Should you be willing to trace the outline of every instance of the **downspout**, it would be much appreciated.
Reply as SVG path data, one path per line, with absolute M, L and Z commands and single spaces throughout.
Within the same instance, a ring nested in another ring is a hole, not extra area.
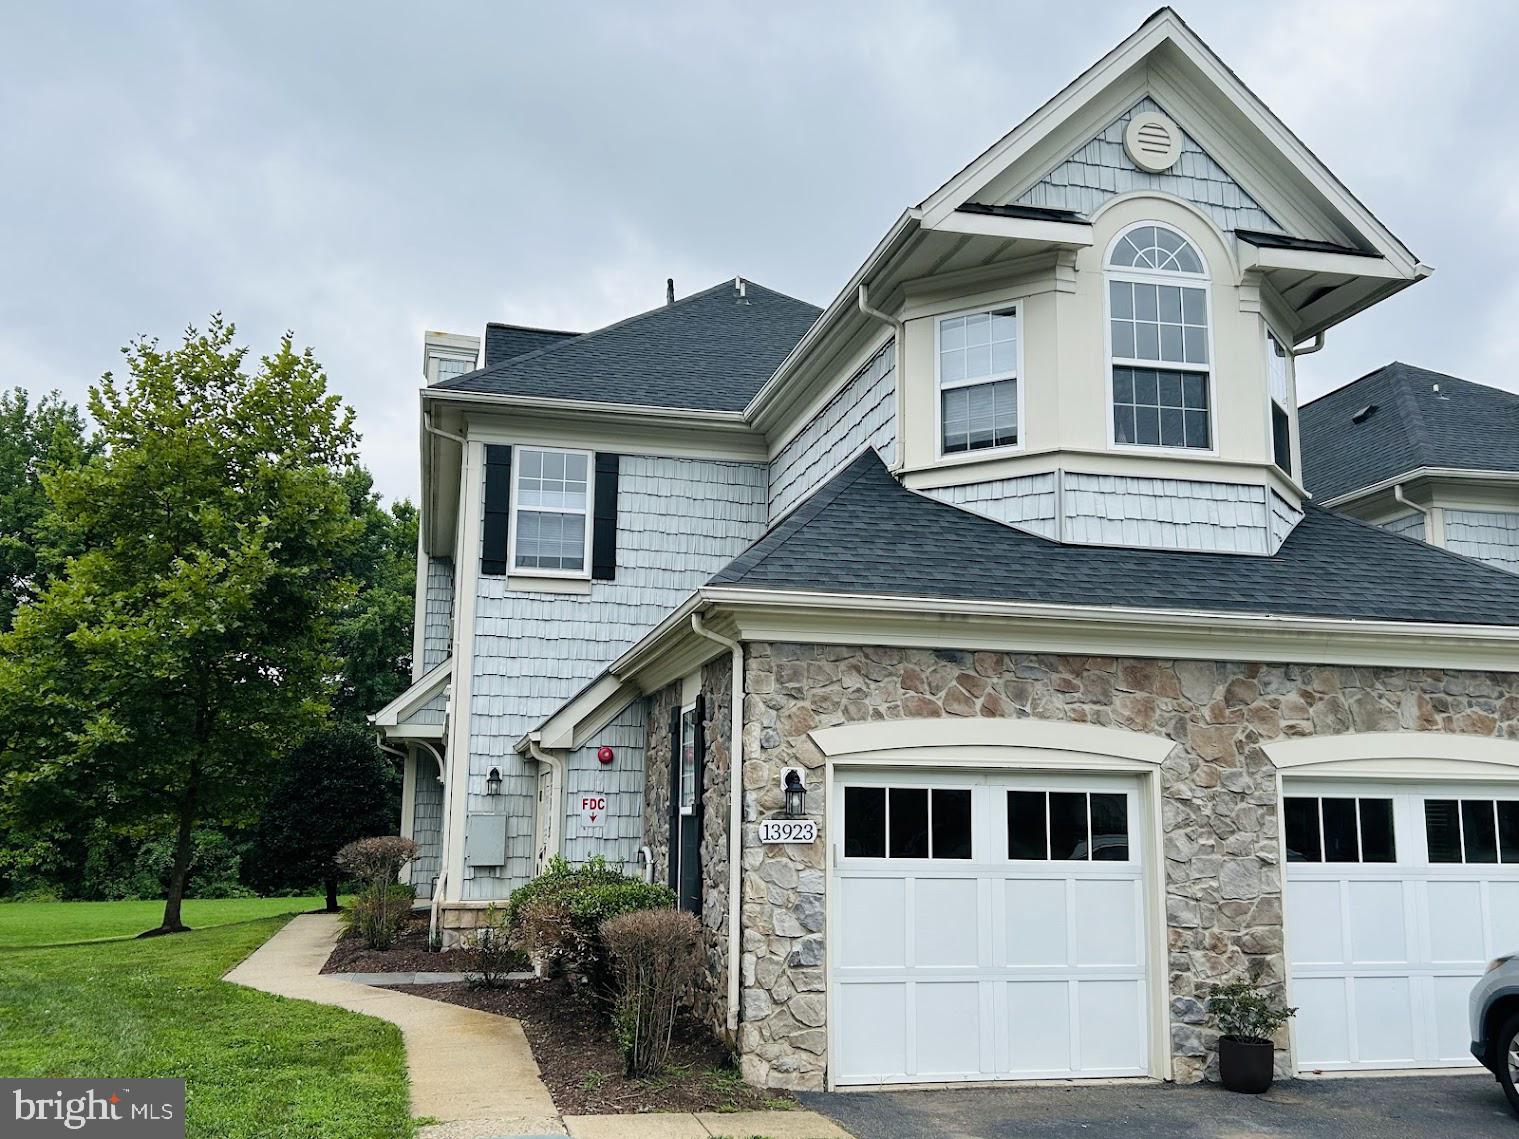
M 1406 497 L 1402 482 L 1393 485 L 1394 498 L 1400 504 L 1422 515 L 1424 528 L 1424 541 L 1430 545 L 1445 549 L 1444 515 L 1442 510 L 1437 516 L 1435 508 L 1423 506 Z
M 439 875 L 433 887 L 430 902 L 429 931 L 429 946 L 437 944 L 440 904 L 447 886 L 447 854 L 448 850 L 451 789 L 450 781 L 446 778 L 446 766 L 442 755 L 429 741 L 418 739 L 416 744 L 430 752 L 438 767 L 438 781 L 444 785 L 444 796 L 439 841 Z
M 741 643 L 715 633 L 705 627 L 700 614 L 692 613 L 691 620 L 692 632 L 728 648 L 731 658 L 731 699 L 729 795 L 728 894 L 727 1030 L 733 1034 L 737 1033 L 739 1008 L 741 935 L 739 926 L 742 847 L 742 750 L 743 652 Z
M 1325 345 L 1326 333 L 1320 330 L 1316 335 L 1313 341 L 1308 347 L 1299 349 L 1295 347 L 1289 349 L 1289 353 L 1294 359 L 1320 351 Z
M 563 759 L 552 755 L 541 749 L 536 738 L 528 736 L 528 750 L 532 758 L 547 766 L 551 772 L 551 797 L 550 812 L 551 842 L 549 852 L 550 857 L 562 854 L 562 833 L 565 823 L 564 797 L 565 791 L 565 767 Z
M 890 469 L 893 474 L 898 473 L 905 465 L 904 425 L 906 420 L 905 397 L 905 386 L 903 379 L 905 344 L 905 324 L 881 310 L 870 307 L 868 286 L 862 283 L 858 286 L 857 302 L 859 309 L 863 314 L 887 325 L 893 329 L 894 341 L 894 400 L 896 424 L 895 457 Z

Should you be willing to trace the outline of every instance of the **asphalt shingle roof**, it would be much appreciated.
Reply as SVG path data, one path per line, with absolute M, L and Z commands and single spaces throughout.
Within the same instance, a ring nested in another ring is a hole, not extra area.
M 717 286 L 593 332 L 559 342 L 436 385 L 436 389 L 616 403 L 636 406 L 741 411 L 820 314 L 818 307 L 746 281 L 745 296 L 740 297 L 731 280 Z
M 489 321 L 485 328 L 483 366 L 486 368 L 580 335 L 574 332 L 526 327 Z
M 1299 414 L 1304 485 L 1318 500 L 1331 499 L 1422 467 L 1519 472 L 1519 395 L 1395 361 L 1301 407 Z M 1352 418 L 1369 406 L 1375 409 L 1358 423 Z
M 872 451 L 864 453 L 713 578 L 711 585 L 859 594 L 1396 621 L 1519 626 L 1519 576 L 1312 505 L 1277 554 L 1271 557 L 1059 544 L 909 491 L 901 486 Z

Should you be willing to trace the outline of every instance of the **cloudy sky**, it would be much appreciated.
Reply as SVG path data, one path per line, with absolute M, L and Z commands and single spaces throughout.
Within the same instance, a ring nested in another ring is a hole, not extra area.
M 221 309 L 260 352 L 286 327 L 317 350 L 336 388 L 357 407 L 366 460 L 387 495 L 414 494 L 421 334 L 428 328 L 478 333 L 489 318 L 585 330 L 660 303 L 667 275 L 683 295 L 737 274 L 820 304 L 830 299 L 892 221 L 1137 26 L 1154 0 L 949 2 L 525 3 L 46 3 L 0 0 L 0 30 L 9 49 L 0 84 L 5 139 L 0 188 L 0 384 L 82 396 L 136 333 L 167 337 Z M 1194 0 L 1178 9 L 1238 73 L 1421 258 L 1438 269 L 1436 276 L 1338 330 L 1299 373 L 1307 399 L 1394 358 L 1519 390 L 1519 151 L 1515 147 L 1519 5 L 1507 0 L 1281 0 L 1273 5 Z

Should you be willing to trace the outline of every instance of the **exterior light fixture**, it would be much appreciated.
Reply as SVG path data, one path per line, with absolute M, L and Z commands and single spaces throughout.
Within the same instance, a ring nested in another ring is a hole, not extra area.
M 801 818 L 804 814 L 805 798 L 805 789 L 800 771 L 792 767 L 785 772 L 783 784 L 785 799 L 785 817 L 793 819 Z
M 486 792 L 487 796 L 497 796 L 501 793 L 502 783 L 502 779 L 498 768 L 492 768 L 489 773 L 486 782 Z

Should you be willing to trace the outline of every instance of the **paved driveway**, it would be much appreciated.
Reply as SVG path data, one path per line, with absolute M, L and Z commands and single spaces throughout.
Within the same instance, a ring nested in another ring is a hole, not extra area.
M 1485 1074 L 1452 1076 L 1279 1081 L 1270 1093 L 1257 1097 L 1230 1093 L 1215 1085 L 1186 1086 L 1146 1084 L 936 1090 L 924 1092 L 860 1092 L 801 1095 L 806 1105 L 832 1117 L 860 1139 L 1019 1139 L 1061 1136 L 1185 1137 L 1200 1139 L 1253 1139 L 1257 1137 L 1296 1136 L 1396 1139 L 1414 1137 L 1519 1139 L 1519 1119 L 1510 1112 L 1498 1083 Z

